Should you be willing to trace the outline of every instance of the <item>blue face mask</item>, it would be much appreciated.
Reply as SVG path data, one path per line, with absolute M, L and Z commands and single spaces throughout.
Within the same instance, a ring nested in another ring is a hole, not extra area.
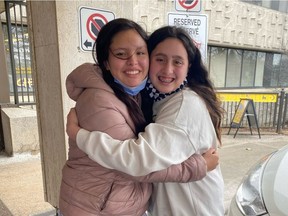
M 126 93 L 133 96 L 137 95 L 140 91 L 144 89 L 146 84 L 147 78 L 147 76 L 138 86 L 134 87 L 130 87 L 124 84 L 120 81 L 115 78 L 114 77 L 114 82 L 115 82 L 121 85 Z

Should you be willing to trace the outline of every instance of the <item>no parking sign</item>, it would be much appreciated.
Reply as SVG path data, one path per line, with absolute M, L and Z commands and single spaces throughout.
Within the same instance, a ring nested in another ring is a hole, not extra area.
M 97 38 L 98 34 L 100 30 L 105 24 L 114 19 L 115 19 L 115 16 L 113 12 L 92 8 L 86 7 L 80 7 L 79 11 L 79 15 L 80 41 L 80 47 L 82 51 L 91 51 L 94 43 Z
M 175 0 L 175 7 L 177 11 L 194 12 L 200 12 L 201 10 L 201 0 Z

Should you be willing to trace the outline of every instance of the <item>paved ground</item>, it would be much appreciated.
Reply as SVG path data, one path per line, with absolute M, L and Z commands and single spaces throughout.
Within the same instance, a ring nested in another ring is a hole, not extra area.
M 51 216 L 55 215 L 55 210 L 50 204 L 44 201 L 40 155 L 31 155 L 27 153 L 16 155 L 13 157 L 7 157 L 3 152 L 0 156 L 0 216 Z M 221 165 L 225 183 L 225 205 L 227 209 L 231 199 L 236 190 L 239 183 L 244 175 L 253 164 L 263 156 L 280 148 L 283 146 L 288 144 L 288 134 L 284 135 L 280 135 L 270 132 L 261 132 L 261 139 L 259 139 L 258 135 L 252 135 L 248 132 L 240 130 L 235 138 L 233 138 L 234 132 L 232 129 L 229 135 L 223 135 L 223 147 L 219 149 L 221 160 Z
M 55 209 L 48 203 L 44 201 L 44 197 L 42 177 L 41 163 L 39 155 L 31 155 L 27 153 L 23 154 L 20 154 L 13 157 L 8 157 L 4 155 L 0 155 L 0 216 L 51 216 L 56 214 L 53 212 L 50 211 Z

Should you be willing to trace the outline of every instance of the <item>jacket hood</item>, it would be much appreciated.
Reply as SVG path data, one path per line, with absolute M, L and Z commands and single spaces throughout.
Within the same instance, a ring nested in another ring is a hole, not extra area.
M 66 90 L 68 95 L 72 100 L 76 101 L 84 90 L 88 88 L 96 88 L 106 90 L 106 91 L 113 92 L 113 91 L 109 85 L 104 81 L 100 67 L 95 64 L 89 63 L 84 63 L 75 69 L 67 76 L 66 83 Z

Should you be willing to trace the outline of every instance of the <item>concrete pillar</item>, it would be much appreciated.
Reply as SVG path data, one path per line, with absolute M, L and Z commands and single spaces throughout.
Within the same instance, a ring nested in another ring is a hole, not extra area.
M 2 28 L 2 24 L 0 21 L 0 110 L 1 108 L 1 104 L 6 104 L 10 103 L 9 88 L 8 70 L 7 69 L 5 50 L 4 41 L 4 36 Z M 4 149 L 4 141 L 3 128 L 1 120 L 1 109 L 0 112 L 0 151 Z
M 32 66 L 33 78 L 36 88 L 37 114 L 38 118 L 40 150 L 41 154 L 44 186 L 45 200 L 55 207 L 58 207 L 58 201 L 61 178 L 61 171 L 66 159 L 66 145 L 64 123 L 62 89 L 63 82 L 60 69 L 59 52 L 60 47 L 58 41 L 56 9 L 55 1 L 29 1 L 27 4 L 27 13 L 30 23 L 29 36 L 31 40 L 32 54 L 34 65 Z
M 4 43 L 4 38 L 1 21 L 0 23 L 0 103 L 10 103 L 9 88 L 9 83 L 6 57 L 5 52 L 6 54 Z
M 39 136 L 39 140 L 42 163 L 44 191 L 45 201 L 49 202 L 53 207 L 58 207 L 59 192 L 62 175 L 62 169 L 67 157 L 68 141 L 65 131 L 66 119 L 67 114 L 72 107 L 74 107 L 75 102 L 68 98 L 65 85 L 66 78 L 69 73 L 78 66 L 86 62 L 94 62 L 92 56 L 91 52 L 79 52 L 78 11 L 82 1 L 27 1 L 27 12 L 29 32 L 29 37 L 31 41 L 32 67 L 33 81 L 36 91 L 36 102 Z

